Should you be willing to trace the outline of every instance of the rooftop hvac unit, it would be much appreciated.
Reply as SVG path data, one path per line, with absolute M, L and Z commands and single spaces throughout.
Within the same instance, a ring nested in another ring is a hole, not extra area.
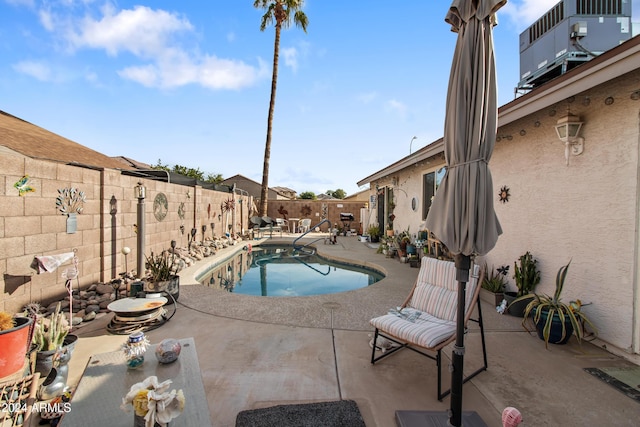
M 558 3 L 528 28 L 520 34 L 520 80 L 515 92 L 526 92 L 556 77 L 631 38 L 631 0 L 563 0 Z

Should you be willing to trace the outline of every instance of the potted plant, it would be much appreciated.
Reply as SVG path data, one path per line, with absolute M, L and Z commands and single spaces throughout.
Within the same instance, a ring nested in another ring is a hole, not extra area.
M 18 317 L 6 312 L 0 312 L 0 362 L 0 378 L 8 377 L 19 372 L 24 368 L 29 345 L 30 329 L 34 321 L 27 317 Z
M 583 324 L 588 324 L 596 335 L 598 331 L 593 324 L 581 310 L 581 303 L 578 299 L 567 304 L 562 301 L 561 296 L 570 262 L 559 269 L 556 278 L 555 292 L 553 296 L 534 294 L 533 299 L 529 301 L 526 307 L 523 325 L 527 331 L 526 322 L 531 314 L 540 340 L 544 340 L 547 348 L 549 343 L 556 344 L 564 344 L 569 340 L 572 334 L 576 336 L 580 345 L 584 336 Z
M 177 301 L 179 294 L 179 276 L 176 274 L 180 271 L 179 263 L 176 261 L 175 254 L 165 250 L 156 256 L 152 251 L 149 257 L 146 257 L 146 267 L 148 272 L 147 279 L 146 290 L 152 292 L 167 292 Z
M 64 390 L 68 376 L 68 365 L 77 341 L 78 337 L 70 333 L 70 326 L 65 313 L 61 311 L 61 303 L 58 302 L 54 311 L 49 317 L 35 313 L 36 318 L 32 341 L 36 352 L 35 371 L 40 373 L 41 378 L 45 378 L 41 391 L 41 395 L 51 398 L 62 394 Z
M 502 302 L 504 298 L 504 291 L 507 283 L 505 277 L 508 271 L 509 266 L 503 266 L 496 270 L 492 267 L 489 271 L 486 261 L 484 267 L 485 275 L 483 281 L 481 284 L 481 296 L 486 301 L 498 307 Z
M 524 312 L 527 304 L 533 296 L 531 295 L 540 281 L 540 273 L 537 267 L 537 259 L 536 261 L 528 250 L 524 255 L 520 256 L 518 262 L 514 262 L 514 277 L 516 286 L 518 290 L 517 292 L 509 291 L 504 292 L 504 296 L 508 303 L 507 308 L 509 314 L 519 317 L 524 317 Z
M 373 224 L 369 226 L 368 230 L 368 234 L 370 238 L 372 243 L 374 243 L 379 242 L 380 236 L 381 234 L 379 226 L 377 224 Z

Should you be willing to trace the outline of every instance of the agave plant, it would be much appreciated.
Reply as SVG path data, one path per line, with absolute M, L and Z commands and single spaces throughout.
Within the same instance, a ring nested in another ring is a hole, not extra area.
M 541 337 L 545 342 L 547 348 L 552 332 L 553 323 L 554 318 L 561 320 L 559 327 L 557 321 L 555 327 L 561 328 L 560 341 L 564 342 L 570 335 L 573 331 L 580 345 L 584 336 L 583 324 L 587 324 L 597 336 L 597 330 L 595 326 L 581 310 L 581 304 L 580 300 L 570 302 L 569 304 L 563 302 L 561 297 L 568 269 L 571 261 L 566 265 L 561 267 L 556 276 L 556 285 L 554 294 L 551 296 L 544 294 L 534 294 L 534 296 L 525 309 L 525 315 L 522 323 L 527 331 L 526 322 L 531 314 L 534 322 L 539 329 Z

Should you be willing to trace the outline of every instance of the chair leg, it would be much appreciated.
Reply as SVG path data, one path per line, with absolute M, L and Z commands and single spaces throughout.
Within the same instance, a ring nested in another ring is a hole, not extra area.
M 478 323 L 480 329 L 481 339 L 483 358 L 483 365 L 475 371 L 467 376 L 463 380 L 463 384 L 467 382 L 473 378 L 480 373 L 487 370 L 488 366 L 487 357 L 486 344 L 484 332 L 484 328 L 482 315 L 481 302 L 479 298 L 477 302 L 478 312 L 478 319 L 469 319 Z M 438 400 L 441 401 L 445 397 L 450 394 L 451 390 L 446 390 L 445 392 L 441 392 L 441 386 L 440 352 L 438 352 L 437 358 L 440 359 L 437 363 L 438 363 Z

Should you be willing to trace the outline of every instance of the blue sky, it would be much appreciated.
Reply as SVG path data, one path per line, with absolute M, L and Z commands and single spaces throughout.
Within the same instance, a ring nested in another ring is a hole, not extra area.
M 96 0 L 0 0 L 0 109 L 110 156 L 125 156 L 147 163 L 177 164 L 228 177 L 239 173 L 261 183 L 269 100 L 274 36 L 273 27 L 259 31 L 262 10 L 253 8 L 253 0 L 112 1 Z M 414 151 L 442 136 L 446 90 L 456 36 L 443 20 L 451 1 L 408 0 L 401 2 L 369 1 L 306 0 L 304 10 L 310 22 L 306 33 L 294 27 L 282 33 L 279 75 L 273 133 L 269 185 L 319 193 L 340 188 L 351 194 L 359 191 L 356 182 L 409 154 L 410 144 Z M 558 0 L 511 0 L 498 13 L 499 25 L 494 29 L 499 87 L 499 106 L 512 100 L 519 78 L 518 35 Z M 633 22 L 640 10 L 640 0 L 633 0 Z

